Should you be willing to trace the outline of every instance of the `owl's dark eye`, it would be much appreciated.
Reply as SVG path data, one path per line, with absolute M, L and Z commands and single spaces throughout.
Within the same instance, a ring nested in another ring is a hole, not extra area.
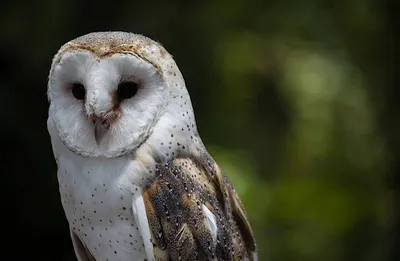
M 72 93 L 74 97 L 78 100 L 83 100 L 85 97 L 86 91 L 83 85 L 84 84 L 78 83 L 73 83 L 72 86 Z
M 138 84 L 134 82 L 123 82 L 118 85 L 117 95 L 119 101 L 132 98 L 137 92 L 138 90 Z

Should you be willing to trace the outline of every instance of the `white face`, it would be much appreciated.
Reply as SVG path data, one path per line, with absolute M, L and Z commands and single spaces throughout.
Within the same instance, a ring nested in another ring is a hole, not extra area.
M 50 74 L 48 94 L 50 100 L 49 119 L 53 121 L 55 127 L 64 144 L 71 150 L 81 155 L 106 156 L 111 157 L 133 149 L 141 144 L 150 133 L 151 129 L 165 109 L 167 102 L 167 85 L 162 76 L 153 65 L 132 54 L 116 54 L 101 59 L 87 51 L 65 52 Z

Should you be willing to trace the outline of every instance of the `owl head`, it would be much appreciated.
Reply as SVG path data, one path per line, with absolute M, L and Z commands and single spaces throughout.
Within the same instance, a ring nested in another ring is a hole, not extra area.
M 141 145 L 151 134 L 155 126 L 167 112 L 175 118 L 174 124 L 185 125 L 189 123 L 188 116 L 193 120 L 192 109 L 189 96 L 187 92 L 183 78 L 171 55 L 158 43 L 144 36 L 125 32 L 100 32 L 85 35 L 75 39 L 63 45 L 53 59 L 48 82 L 48 98 L 50 102 L 48 122 L 64 144 L 72 151 L 86 157 L 116 157 L 133 150 Z M 181 118 L 173 116 L 189 110 L 191 114 Z

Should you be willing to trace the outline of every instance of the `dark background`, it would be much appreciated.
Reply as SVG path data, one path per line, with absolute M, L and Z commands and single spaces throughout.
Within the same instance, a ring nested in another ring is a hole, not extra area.
M 47 77 L 52 57 L 61 45 L 76 37 L 93 31 L 122 30 L 144 34 L 162 43 L 175 58 L 185 78 L 194 105 L 200 134 L 210 152 L 228 174 L 243 200 L 258 241 L 260 260 L 293 261 L 400 260 L 398 247 L 399 223 L 400 122 L 398 101 L 400 96 L 395 69 L 398 62 L 396 17 L 399 12 L 397 1 L 388 2 L 375 0 L 307 0 L 187 1 L 114 1 L 42 0 L 28 1 L 1 1 L 0 8 L 0 81 L 1 138 L 2 156 L 1 173 L 3 177 L 1 204 L 3 244 L 1 260 L 74 260 L 68 229 L 59 198 L 55 164 L 46 125 L 48 104 L 46 99 Z

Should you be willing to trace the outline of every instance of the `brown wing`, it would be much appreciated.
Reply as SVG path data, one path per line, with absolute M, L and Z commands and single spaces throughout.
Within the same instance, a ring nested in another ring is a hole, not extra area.
M 186 260 L 248 260 L 257 261 L 256 245 L 249 222 L 247 220 L 244 208 L 240 200 L 228 179 L 210 156 L 206 155 L 200 158 L 176 158 L 168 163 L 157 165 L 155 178 L 144 189 L 143 198 L 152 238 L 155 260 L 171 261 Z

